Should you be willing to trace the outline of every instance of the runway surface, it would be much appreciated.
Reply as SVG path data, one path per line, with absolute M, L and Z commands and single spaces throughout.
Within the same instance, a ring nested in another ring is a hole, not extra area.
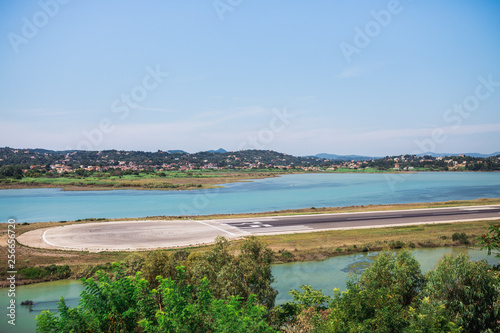
M 18 241 L 22 244 L 35 247 L 73 250 L 102 251 L 143 250 L 157 248 L 183 247 L 209 243 L 213 242 L 217 236 L 223 236 L 230 239 L 243 237 L 254 234 L 278 234 L 327 230 L 362 228 L 385 227 L 432 223 L 445 223 L 478 220 L 491 220 L 500 219 L 500 205 L 430 209 L 423 209 L 388 211 L 290 216 L 210 220 L 197 221 L 193 220 L 175 221 L 170 220 L 154 221 L 126 221 L 78 224 L 34 230 L 23 234 L 18 237 Z
M 473 220 L 500 219 L 500 205 L 493 205 L 491 206 L 457 207 L 453 208 L 423 209 L 370 212 L 325 214 L 258 218 L 243 219 L 231 221 L 225 220 L 218 220 L 230 226 L 236 227 L 254 234 L 265 234 L 284 233 L 299 231 L 363 228 L 418 224 L 427 223 L 440 223 Z

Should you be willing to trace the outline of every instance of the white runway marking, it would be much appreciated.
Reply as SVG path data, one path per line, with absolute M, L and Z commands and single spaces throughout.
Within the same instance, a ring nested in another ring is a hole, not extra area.
M 231 232 L 215 226 L 209 224 L 204 222 L 193 220 L 194 221 L 199 223 L 213 228 L 224 232 L 233 236 L 237 236 L 235 234 Z

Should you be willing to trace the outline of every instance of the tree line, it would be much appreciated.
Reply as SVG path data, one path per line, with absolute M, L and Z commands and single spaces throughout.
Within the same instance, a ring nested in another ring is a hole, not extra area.
M 84 290 L 79 306 L 68 308 L 61 298 L 57 314 L 47 311 L 37 316 L 37 332 L 263 332 L 500 332 L 500 280 L 498 267 L 489 266 L 485 261 L 473 262 L 465 255 L 443 257 L 435 269 L 426 274 L 422 273 L 418 262 L 408 250 L 380 253 L 372 265 L 361 274 L 352 276 L 345 291 L 335 290 L 332 298 L 307 285 L 290 292 L 294 301 L 275 307 L 276 290 L 271 286 L 274 279 L 271 272 L 272 251 L 252 236 L 245 240 L 238 249 L 231 249 L 231 243 L 220 237 L 211 249 L 203 253 L 185 251 L 153 251 L 145 258 L 131 256 L 128 261 L 114 264 L 114 274 L 99 271 L 97 278 L 83 279 Z M 488 250 L 500 250 L 500 225 L 492 225 L 486 234 L 481 237 L 481 244 Z

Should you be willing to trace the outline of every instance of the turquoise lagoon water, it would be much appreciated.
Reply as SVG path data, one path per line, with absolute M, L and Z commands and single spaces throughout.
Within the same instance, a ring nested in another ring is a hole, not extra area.
M 332 296 L 334 287 L 344 291 L 349 277 L 352 273 L 360 273 L 372 263 L 378 252 L 369 252 L 331 258 L 323 261 L 305 262 L 301 262 L 275 265 L 272 272 L 275 278 L 274 287 L 279 292 L 276 301 L 277 305 L 294 300 L 287 292 L 294 289 L 300 290 L 300 285 L 311 285 L 314 289 L 321 290 L 326 295 Z M 475 249 L 459 248 L 435 248 L 431 249 L 417 249 L 413 250 L 414 257 L 419 261 L 422 272 L 426 273 L 435 267 L 439 260 L 445 255 L 451 255 L 455 256 L 460 253 L 468 254 L 471 260 L 479 261 L 485 259 L 491 265 L 498 263 L 498 259 L 493 255 L 488 256 L 486 251 L 480 251 Z
M 500 173 L 458 172 L 430 172 L 410 174 L 299 174 L 228 184 L 219 189 L 184 191 L 142 191 L 132 190 L 67 192 L 56 189 L 36 189 L 0 190 L 0 221 L 5 222 L 12 217 L 17 218 L 19 222 L 34 222 L 72 220 L 94 217 L 112 218 L 141 217 L 163 215 L 199 215 L 219 213 L 237 213 L 258 212 L 313 207 L 319 207 L 440 201 L 500 197 Z
M 378 253 L 372 252 L 331 258 L 323 261 L 282 264 L 273 266 L 272 271 L 276 280 L 273 285 L 279 292 L 275 304 L 282 304 L 293 299 L 288 294 L 289 290 L 296 289 L 305 284 L 311 285 L 315 289 L 320 289 L 326 294 L 331 296 L 335 287 L 345 291 L 347 278 L 351 272 L 359 272 L 370 264 Z M 36 303 L 33 307 L 34 311 L 30 312 L 28 307 L 17 305 L 16 327 L 8 325 L 4 310 L 0 311 L 3 317 L 0 321 L 0 333 L 28 333 L 35 332 L 35 316 L 43 310 L 49 309 L 53 310 L 57 309 L 57 302 L 62 295 L 71 308 L 78 304 L 79 296 L 83 288 L 79 281 L 71 280 L 63 280 L 18 287 L 16 291 L 16 300 L 19 304 L 23 300 L 30 299 Z M 480 260 L 485 259 L 491 264 L 496 264 L 499 260 L 491 256 L 487 256 L 486 251 L 478 251 L 473 249 L 459 248 L 438 248 L 434 249 L 417 249 L 413 251 L 416 258 L 420 263 L 422 271 L 426 272 L 433 268 L 444 254 L 453 255 L 460 253 L 468 253 L 472 260 Z M 9 301 L 6 289 L 2 289 L 0 295 L 0 304 L 7 305 Z
M 16 316 L 15 325 L 7 324 L 10 319 L 6 316 L 7 312 L 5 306 L 9 305 L 10 299 L 8 296 L 8 289 L 0 289 L 0 303 L 2 307 L 0 325 L 0 332 L 5 333 L 30 333 L 35 332 L 36 323 L 35 322 L 35 316 L 39 314 L 44 310 L 57 310 L 57 304 L 61 296 L 64 297 L 68 306 L 73 307 L 77 306 L 80 298 L 80 294 L 83 288 L 80 282 L 76 280 L 62 280 L 17 287 L 15 292 L 16 310 Z M 35 303 L 31 308 L 31 312 L 29 306 L 21 306 L 20 303 L 25 300 L 31 300 Z

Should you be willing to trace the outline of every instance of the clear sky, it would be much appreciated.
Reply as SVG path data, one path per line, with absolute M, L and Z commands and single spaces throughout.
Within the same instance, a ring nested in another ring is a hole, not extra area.
M 181 149 L 192 152 L 222 147 L 228 150 L 255 148 L 275 150 L 296 155 L 306 155 L 324 152 L 337 154 L 390 155 L 428 151 L 453 153 L 464 152 L 492 153 L 500 150 L 500 1 L 442 0 L 361 1 L 235 0 L 174 1 L 170 0 L 71 0 L 12 1 L 0 0 L 0 145 L 19 148 L 156 150 Z

